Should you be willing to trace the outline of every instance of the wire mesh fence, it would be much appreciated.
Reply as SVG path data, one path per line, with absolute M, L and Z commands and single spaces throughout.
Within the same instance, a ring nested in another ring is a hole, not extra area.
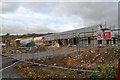
M 96 34 L 97 31 L 91 31 L 89 32 L 81 32 L 76 34 L 76 33 L 64 34 L 55 36 L 51 39 L 50 40 L 52 41 L 47 41 L 43 40 L 43 44 L 44 43 L 47 45 L 38 47 L 35 45 L 28 47 L 24 50 L 22 47 L 18 52 L 16 48 L 16 52 L 11 55 L 9 55 L 9 57 L 13 57 L 15 59 L 23 61 L 28 62 L 35 64 L 37 63 L 39 66 L 43 66 L 55 68 L 65 70 L 69 70 L 76 71 L 80 73 L 88 72 L 92 73 L 93 72 L 99 73 L 99 72 L 98 68 L 105 65 L 111 64 L 115 66 L 117 65 L 118 57 L 118 53 L 120 53 L 118 49 L 120 48 L 118 48 L 120 37 L 119 35 L 115 35 L 111 37 L 111 40 L 108 40 L 108 43 L 107 40 L 101 40 L 101 41 L 97 39 Z M 59 46 L 55 46 L 56 43 L 59 43 Z M 119 30 L 113 30 L 110 32 L 114 32 Z M 110 69 L 111 66 L 109 66 L 108 69 Z M 63 37 L 64 35 L 64 39 Z M 60 37 L 57 37 L 58 36 Z
M 120 42 L 119 38 L 120 36 L 116 35 L 115 35 L 110 39 L 112 40 L 102 40 L 102 43 L 99 42 L 99 40 L 97 40 L 96 33 L 98 31 L 93 31 L 89 32 L 81 32 L 76 35 L 75 33 L 71 33 L 71 35 L 65 34 L 60 35 L 59 34 L 59 39 L 54 38 L 56 39 L 56 41 L 60 42 L 58 43 L 62 42 L 61 43 L 60 47 L 57 47 L 45 46 L 45 50 L 41 51 L 42 50 L 35 51 L 36 47 L 35 46 L 31 47 L 32 51 L 27 53 L 21 52 L 14 54 L 13 53 L 14 58 L 21 60 L 21 59 L 23 60 L 35 58 L 39 58 L 47 56 L 51 56 L 63 54 L 72 53 L 80 52 L 80 48 L 84 47 L 97 46 L 101 45 L 106 46 L 118 46 L 119 40 Z M 120 29 L 113 29 L 115 30 L 111 30 L 111 32 L 116 32 L 114 31 L 118 32 Z M 64 36 L 66 38 L 62 39 L 60 36 Z

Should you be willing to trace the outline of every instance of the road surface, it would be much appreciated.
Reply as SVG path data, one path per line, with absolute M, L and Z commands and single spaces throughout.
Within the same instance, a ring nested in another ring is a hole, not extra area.
M 0 72 L 2 72 L 1 76 L 3 77 L 1 78 L 23 78 L 23 76 L 12 67 L 14 66 L 8 67 L 11 65 L 16 62 L 16 60 L 12 58 L 8 57 L 2 56 L 2 67 L 0 68 Z
M 60 50 L 58 49 L 58 50 L 50 50 L 50 51 L 45 51 L 45 52 L 37 52 L 37 53 L 21 53 L 22 54 L 6 55 L 10 57 L 2 56 L 2 59 L 0 58 L 2 62 L 2 67 L 0 68 L 0 70 L 3 69 L 2 71 L 2 76 L 3 78 L 23 78 L 23 76 L 14 69 L 13 66 L 9 67 L 11 65 L 16 62 L 14 62 L 15 59 L 17 59 L 17 60 L 26 60 L 26 59 L 31 59 L 34 58 L 35 59 L 35 58 L 42 58 L 42 57 L 46 57 L 46 56 L 56 56 L 56 55 L 60 55 L 60 54 L 68 54 L 68 53 L 73 53 L 73 52 L 76 52 L 76 50 L 67 50 L 67 49 Z M 4 68 L 9 67 L 10 68 L 4 69 Z M 33 54 L 34 54 L 34 55 Z M 1 56 L 0 56 L 1 57 Z M 0 72 L 1 72 L 1 71 Z

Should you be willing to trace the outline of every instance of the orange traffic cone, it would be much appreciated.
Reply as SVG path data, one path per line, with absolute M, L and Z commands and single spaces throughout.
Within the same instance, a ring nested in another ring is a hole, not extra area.
M 120 56 L 119 58 L 118 69 L 116 73 L 116 80 L 120 80 Z

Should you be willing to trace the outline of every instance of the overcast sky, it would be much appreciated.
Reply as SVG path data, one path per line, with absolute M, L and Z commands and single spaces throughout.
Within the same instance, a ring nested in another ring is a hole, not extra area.
M 11 34 L 17 34 L 36 33 L 42 33 L 55 32 L 59 32 L 76 29 L 88 26 L 90 26 L 98 24 L 104 24 L 105 22 L 110 25 L 118 25 L 118 3 L 116 2 L 2 2 L 0 6 L 0 23 L 2 26 L 2 34 L 10 33 Z

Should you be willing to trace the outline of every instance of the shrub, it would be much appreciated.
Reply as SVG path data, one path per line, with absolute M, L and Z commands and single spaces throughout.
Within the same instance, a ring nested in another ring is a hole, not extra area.
M 100 71 L 97 73 L 95 72 L 91 73 L 89 77 L 92 78 L 96 78 L 96 80 L 102 78 L 109 78 L 113 80 L 115 80 L 115 76 L 116 68 L 113 66 L 109 64 L 103 67 L 99 67 L 99 69 L 97 66 L 96 70 Z

